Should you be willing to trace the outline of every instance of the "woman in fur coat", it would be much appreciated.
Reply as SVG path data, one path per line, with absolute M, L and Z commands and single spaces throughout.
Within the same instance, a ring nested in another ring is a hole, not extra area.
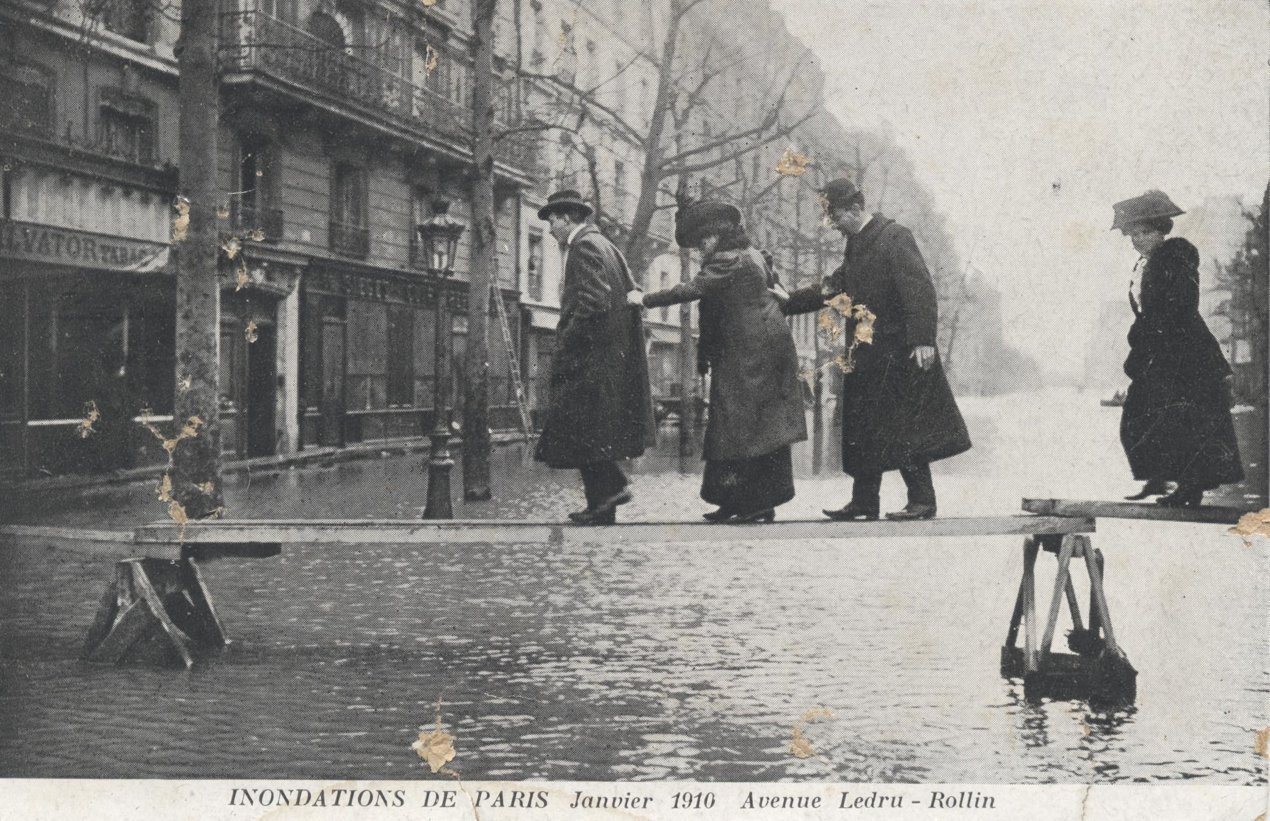
M 698 248 L 702 256 L 702 269 L 691 281 L 655 293 L 629 295 L 633 302 L 651 308 L 699 300 L 701 337 L 698 351 L 711 373 L 710 400 L 703 455 L 706 461 L 701 497 L 719 508 L 704 517 L 711 522 L 771 522 L 775 516 L 774 508 L 794 497 L 791 444 L 807 438 L 798 359 L 791 331 L 771 288 L 776 278 L 760 251 L 754 249 L 744 231 L 739 210 L 727 203 L 699 202 L 684 206 L 676 215 L 676 243 L 683 248 Z
M 1185 238 L 1169 238 L 1173 217 L 1183 213 L 1163 192 L 1149 191 L 1143 195 L 1116 204 L 1113 228 L 1123 232 L 1142 256 L 1140 299 L 1130 294 L 1130 302 L 1136 318 L 1129 332 L 1130 353 L 1123 368 L 1131 381 L 1123 409 L 1120 434 L 1134 477 L 1146 483 L 1130 500 L 1159 496 L 1158 503 L 1170 506 L 1199 506 L 1205 491 L 1243 479 L 1243 471 L 1230 412 L 1232 372 L 1217 341 L 1199 313 L 1199 252 Z M 1167 493 L 1169 482 L 1176 482 L 1176 489 Z

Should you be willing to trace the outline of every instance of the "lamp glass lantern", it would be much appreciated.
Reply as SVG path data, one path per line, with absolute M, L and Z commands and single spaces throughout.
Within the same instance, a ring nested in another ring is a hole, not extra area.
M 452 272 L 459 238 L 465 230 L 465 224 L 448 213 L 450 202 L 444 199 L 436 199 L 431 204 L 432 215 L 417 226 L 417 231 L 423 246 L 424 258 L 428 261 L 430 271 L 443 276 Z

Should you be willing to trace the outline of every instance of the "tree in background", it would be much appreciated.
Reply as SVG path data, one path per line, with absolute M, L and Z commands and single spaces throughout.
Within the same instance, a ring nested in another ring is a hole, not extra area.
M 555 74 L 534 73 L 521 66 L 519 75 L 554 87 L 556 98 L 532 114 L 540 130 L 558 129 L 569 133 L 569 145 L 589 160 L 599 223 L 607 221 L 593 163 L 596 145 L 583 134 L 583 125 L 593 126 L 602 138 L 635 146 L 642 158 L 629 228 L 620 237 L 622 249 L 638 278 L 666 247 L 653 233 L 657 213 L 675 207 L 679 179 L 713 170 L 787 135 L 815 114 L 820 106 L 819 88 L 794 110 L 800 57 L 792 54 L 779 61 L 767 51 L 738 55 L 727 55 L 717 31 L 701 40 L 693 26 L 705 33 L 712 30 L 711 21 L 727 4 L 721 0 L 669 0 L 662 37 L 651 53 L 639 55 L 657 68 L 655 88 L 646 124 L 602 100 L 604 92 L 631 70 L 634 60 L 589 88 L 576 87 L 576 74 L 566 68 Z M 763 81 L 764 87 L 746 88 L 753 107 L 716 134 L 706 124 L 727 119 L 711 109 L 712 99 L 726 94 L 717 81 L 726 73 L 748 69 L 750 76 Z M 776 63 L 782 68 L 774 74 L 763 69 Z M 572 52 L 572 42 L 566 37 L 562 49 Z
M 1236 394 L 1240 401 L 1265 405 L 1267 390 L 1267 333 L 1270 302 L 1267 286 L 1270 275 L 1270 251 L 1267 247 L 1270 236 L 1270 228 L 1267 223 L 1267 212 L 1270 207 L 1270 185 L 1268 185 L 1258 212 L 1244 211 L 1249 224 L 1242 247 L 1228 263 L 1217 265 L 1217 287 L 1230 295 L 1218 308 L 1217 313 L 1228 318 L 1231 326 L 1229 343 L 1236 375 Z
M 490 456 L 492 450 L 489 419 L 490 384 L 488 326 L 490 291 L 496 285 L 497 247 L 495 208 L 495 143 L 499 136 L 495 130 L 495 108 L 494 25 L 497 8 L 497 0 L 474 0 L 471 5 L 474 61 L 473 78 L 473 136 L 472 261 L 469 279 L 469 308 L 463 391 L 462 452 L 464 498 L 470 500 L 490 499 Z

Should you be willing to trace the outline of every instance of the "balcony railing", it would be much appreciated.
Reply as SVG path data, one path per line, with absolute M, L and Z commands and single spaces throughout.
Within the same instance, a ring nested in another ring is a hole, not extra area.
M 362 227 L 344 224 L 332 221 L 329 225 L 330 238 L 329 247 L 338 253 L 357 258 L 366 258 L 369 253 L 369 229 Z
M 282 210 L 270 208 L 259 208 L 238 204 L 233 204 L 231 212 L 231 223 L 234 230 L 246 234 L 258 231 L 262 233 L 265 241 L 280 241 L 283 237 L 284 218 Z
M 258 11 L 228 13 L 222 17 L 221 60 L 225 73 L 258 72 L 319 97 L 325 97 L 341 107 L 347 107 L 426 136 L 437 137 L 466 149 L 472 141 L 471 108 L 419 85 L 382 66 L 330 44 L 297 27 Z M 514 167 L 529 170 L 536 165 L 536 141 L 516 135 L 498 144 L 498 159 Z M 514 92 L 514 85 L 505 85 L 497 91 L 502 96 Z

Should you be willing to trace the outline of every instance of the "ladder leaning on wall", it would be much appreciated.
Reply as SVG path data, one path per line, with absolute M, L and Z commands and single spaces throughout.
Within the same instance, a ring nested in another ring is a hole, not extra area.
M 533 435 L 533 424 L 523 383 L 520 374 L 519 363 L 511 333 L 506 307 L 498 288 L 494 286 L 491 290 L 491 299 L 495 303 L 512 382 L 516 403 L 520 417 L 522 430 L 527 444 Z

